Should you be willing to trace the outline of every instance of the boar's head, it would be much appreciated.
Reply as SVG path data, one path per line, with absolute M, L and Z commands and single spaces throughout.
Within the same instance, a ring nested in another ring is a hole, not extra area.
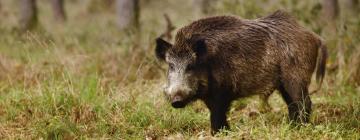
M 167 42 L 160 38 L 156 39 L 156 46 L 155 53 L 157 58 L 167 63 L 168 65 L 167 78 L 167 83 L 164 89 L 165 96 L 171 103 L 174 108 L 181 108 L 185 107 L 188 103 L 200 97 L 207 92 L 208 84 L 208 76 L 209 70 L 207 60 L 207 48 L 205 39 L 202 39 L 198 37 L 191 37 L 190 39 L 184 40 L 186 41 L 177 39 L 173 45 Z

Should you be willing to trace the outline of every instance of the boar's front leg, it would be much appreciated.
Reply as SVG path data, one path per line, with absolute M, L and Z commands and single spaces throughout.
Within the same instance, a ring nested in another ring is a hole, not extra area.
M 210 111 L 211 130 L 211 134 L 213 135 L 220 131 L 222 129 L 228 129 L 230 128 L 227 121 L 227 117 L 226 114 L 230 105 L 230 100 L 220 94 L 218 95 L 213 97 L 212 99 L 207 102 L 206 103 Z

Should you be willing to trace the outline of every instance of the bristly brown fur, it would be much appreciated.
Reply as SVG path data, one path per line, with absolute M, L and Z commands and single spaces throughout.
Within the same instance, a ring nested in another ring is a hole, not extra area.
M 186 54 L 192 51 L 193 38 L 199 38 L 203 39 L 206 46 L 206 55 L 205 60 L 207 65 L 208 79 L 208 93 L 200 98 L 206 103 L 211 112 L 211 120 L 213 133 L 222 128 L 227 128 L 226 113 L 231 102 L 237 98 L 249 96 L 256 94 L 270 95 L 274 90 L 279 90 L 281 94 L 288 106 L 289 114 L 290 119 L 297 122 L 308 122 L 311 111 L 311 102 L 308 89 L 311 79 L 312 74 L 317 66 L 316 77 L 321 85 L 325 72 L 325 67 L 327 55 L 326 47 L 320 37 L 312 32 L 307 30 L 299 25 L 293 17 L 284 11 L 277 11 L 272 14 L 265 17 L 252 20 L 242 19 L 235 16 L 218 16 L 200 19 L 180 29 L 176 36 L 174 46 L 168 49 L 169 56 Z

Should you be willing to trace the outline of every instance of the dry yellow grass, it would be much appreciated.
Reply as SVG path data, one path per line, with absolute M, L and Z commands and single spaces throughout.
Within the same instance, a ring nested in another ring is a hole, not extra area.
M 182 26 L 197 18 L 204 16 L 193 9 L 191 0 L 185 0 L 180 4 L 176 1 L 169 0 L 144 2 L 141 19 L 142 27 L 140 36 L 133 33 L 124 33 L 117 30 L 114 21 L 115 14 L 111 12 L 87 13 L 87 2 L 76 0 L 67 3 L 68 21 L 63 25 L 55 23 L 52 19 L 49 3 L 43 0 L 39 0 L 41 28 L 33 32 L 23 33 L 16 32 L 17 22 L 17 2 L 12 0 L 2 0 L 1 4 L 0 41 L 0 139 L 156 139 L 309 139 L 360 139 L 360 91 L 358 87 L 360 64 L 359 58 L 360 34 L 359 17 L 339 19 L 337 29 L 346 24 L 346 30 L 336 30 L 336 34 L 330 35 L 319 18 L 321 16 L 317 1 L 308 0 L 300 1 L 292 1 L 278 0 L 269 4 L 262 0 L 247 1 L 243 0 L 229 0 L 219 1 L 214 8 L 214 14 L 233 14 L 248 18 L 252 18 L 269 13 L 276 9 L 285 8 L 297 17 L 303 25 L 324 37 L 328 43 L 330 55 L 328 63 L 328 71 L 322 90 L 312 96 L 314 107 L 311 124 L 298 128 L 293 128 L 288 123 L 286 117 L 287 113 L 285 104 L 277 94 L 272 95 L 270 99 L 272 111 L 264 113 L 259 113 L 259 102 L 258 97 L 252 97 L 235 102 L 229 113 L 229 119 L 232 129 L 227 134 L 221 133 L 217 138 L 209 135 L 209 114 L 203 103 L 197 102 L 184 109 L 178 110 L 172 109 L 163 96 L 161 90 L 162 86 L 165 82 L 165 72 L 166 66 L 157 62 L 153 54 L 154 43 L 153 39 L 164 31 L 166 22 L 163 18 L 163 13 L 168 13 L 177 28 Z M 340 55 L 337 51 L 340 43 L 345 49 Z M 340 56 L 343 57 L 342 66 L 338 65 Z

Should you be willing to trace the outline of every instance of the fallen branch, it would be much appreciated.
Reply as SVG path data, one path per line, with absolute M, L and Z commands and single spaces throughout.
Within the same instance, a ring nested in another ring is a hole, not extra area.
M 164 38 L 168 40 L 171 40 L 172 38 L 172 31 L 175 30 L 175 25 L 174 27 L 168 15 L 166 14 L 164 14 L 164 17 L 166 21 L 167 27 L 164 33 L 160 35 L 160 38 Z

